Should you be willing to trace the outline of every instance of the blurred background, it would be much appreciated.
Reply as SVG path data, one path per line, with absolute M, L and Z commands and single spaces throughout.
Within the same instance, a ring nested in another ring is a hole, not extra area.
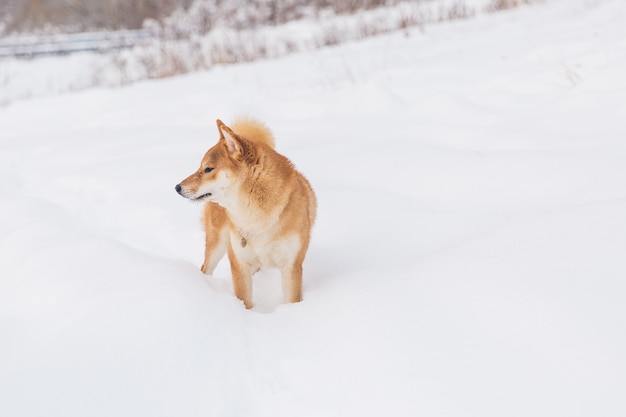
M 114 87 L 148 79 L 158 79 L 211 68 L 215 66 L 277 57 L 296 52 L 303 52 L 401 30 L 408 36 L 415 27 L 423 33 L 429 24 L 465 18 L 540 2 L 544 0 L 291 0 L 104 0 L 2 0 L 0 4 L 0 105 L 20 99 L 62 93 L 98 86 Z
M 138 0 L 134 1 L 114 0 L 104 0 L 100 1 L 86 0 L 11 0 L 3 2 L 1 11 L 4 17 L 4 33 L 14 33 L 52 31 L 80 31 L 110 29 L 139 29 L 147 18 L 160 20 L 178 8 L 185 9 L 191 4 L 192 0 Z
M 398 0 L 221 0 L 104 0 L 100 1 L 88 0 L 5 0 L 0 5 L 2 33 L 6 34 L 30 32 L 47 33 L 60 31 L 67 32 L 74 32 L 98 30 L 140 29 L 148 19 L 163 23 L 170 16 L 191 11 L 206 21 L 207 29 L 214 24 L 217 19 L 225 19 L 224 23 L 242 27 L 248 27 L 263 24 L 275 25 L 299 18 L 316 16 L 323 12 L 331 12 L 342 14 L 406 3 L 415 3 L 434 2 L 427 0 L 402 1 Z M 531 2 L 528 0 L 494 0 L 489 2 L 492 8 L 497 9 L 508 8 Z M 477 1 L 450 0 L 434 1 L 449 9 L 461 9 L 469 6 Z

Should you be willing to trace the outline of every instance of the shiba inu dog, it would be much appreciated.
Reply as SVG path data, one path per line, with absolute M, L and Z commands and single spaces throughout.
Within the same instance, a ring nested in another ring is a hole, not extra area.
M 234 292 L 247 308 L 252 308 L 252 275 L 262 268 L 276 268 L 281 272 L 284 296 L 289 303 L 302 301 L 302 266 L 309 244 L 311 231 L 316 215 L 316 197 L 308 181 L 298 172 L 287 158 L 274 150 L 274 139 L 270 130 L 262 123 L 254 119 L 240 118 L 229 127 L 217 119 L 219 141 L 206 152 L 197 171 L 192 174 L 175 187 L 176 191 L 185 198 L 205 203 L 203 221 L 206 234 L 205 258 L 201 270 L 207 274 L 211 274 L 224 254 L 228 252 L 231 269 Z

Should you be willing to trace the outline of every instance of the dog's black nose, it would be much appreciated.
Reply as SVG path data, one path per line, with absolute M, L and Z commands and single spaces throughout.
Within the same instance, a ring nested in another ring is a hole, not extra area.
M 178 183 L 175 187 L 176 192 L 180 194 L 182 189 L 181 185 L 179 184 Z

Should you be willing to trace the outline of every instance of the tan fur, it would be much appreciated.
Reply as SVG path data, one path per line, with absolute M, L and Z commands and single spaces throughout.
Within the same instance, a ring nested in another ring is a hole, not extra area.
M 231 123 L 231 130 L 235 132 L 239 137 L 263 143 L 275 149 L 275 141 L 271 130 L 261 121 L 248 117 L 240 117 Z
M 206 234 L 205 259 L 201 270 L 210 275 L 226 251 L 230 261 L 234 292 L 244 303 L 247 309 L 252 307 L 252 275 L 262 268 L 278 268 L 282 274 L 284 296 L 288 302 L 299 302 L 302 298 L 302 265 L 309 245 L 311 229 L 316 218 L 316 198 L 308 181 L 296 170 L 288 159 L 274 150 L 274 140 L 271 131 L 262 123 L 254 119 L 246 118 L 235 121 L 230 128 L 217 119 L 220 139 L 205 155 L 198 170 L 175 187 L 181 195 L 193 200 L 206 202 L 203 221 Z

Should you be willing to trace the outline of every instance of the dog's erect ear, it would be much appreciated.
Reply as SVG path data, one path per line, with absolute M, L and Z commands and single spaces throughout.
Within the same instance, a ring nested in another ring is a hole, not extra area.
M 236 134 L 227 126 L 219 119 L 216 121 L 220 135 L 220 140 L 224 140 L 226 143 L 228 151 L 231 156 L 238 154 L 242 154 L 243 152 L 242 146 Z

